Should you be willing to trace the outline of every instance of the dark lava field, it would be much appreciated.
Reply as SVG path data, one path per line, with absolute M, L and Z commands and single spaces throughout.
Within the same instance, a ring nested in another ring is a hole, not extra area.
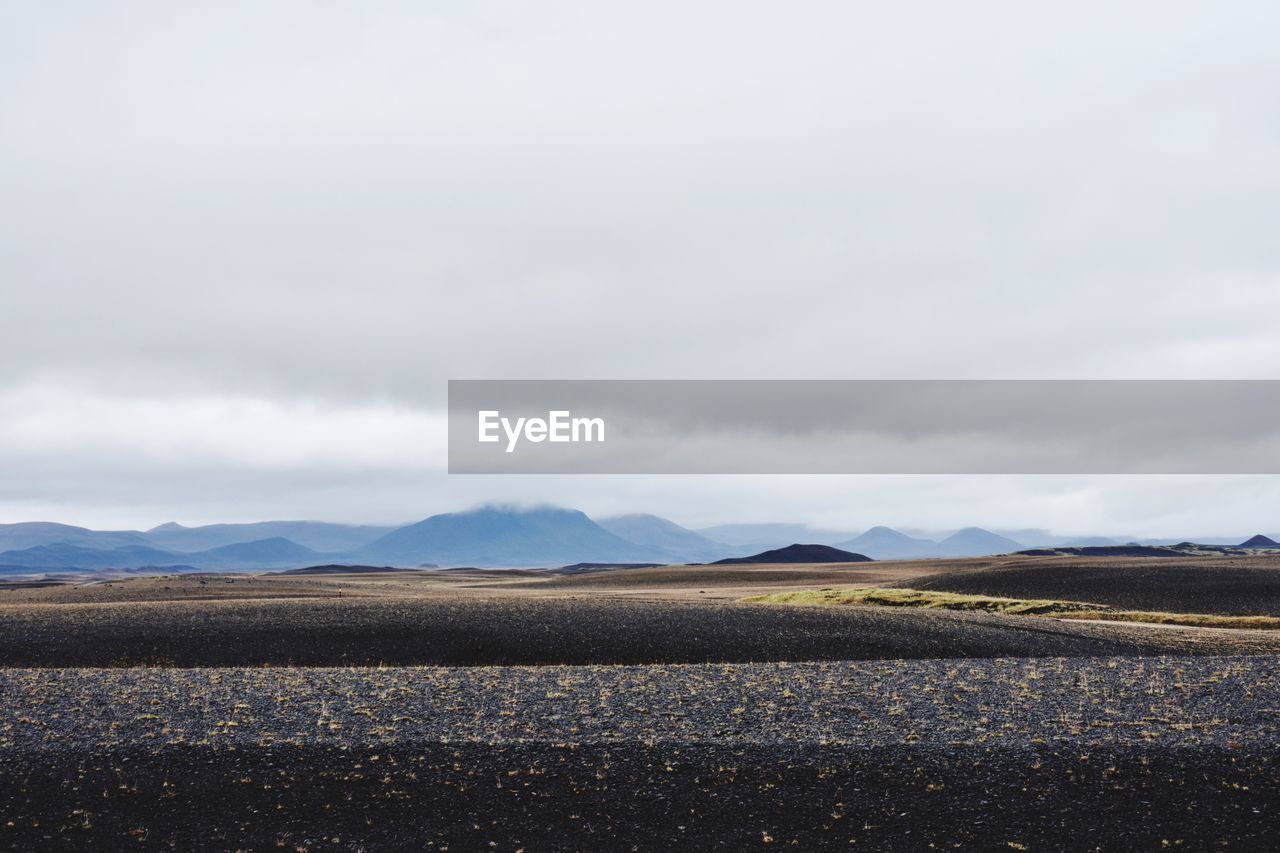
M 1280 652 L 1280 638 L 1271 632 L 1194 632 L 916 609 L 784 607 L 748 604 L 708 604 L 576 598 L 422 599 L 400 597 L 33 606 L 4 612 L 0 622 L 0 666 L 296 666 L 624 664 L 1027 656 L 1055 656 Z
M 736 603 L 743 596 L 832 585 L 982 584 L 1013 578 L 1044 594 L 1075 578 L 1056 597 L 1117 602 L 1152 585 L 1171 610 L 1239 609 L 1280 589 L 1273 558 L 1224 559 L 1199 567 L 1211 578 L 1246 573 L 1215 600 L 1178 560 L 995 559 L 839 565 L 633 569 L 573 575 L 419 572 L 355 577 L 177 576 L 85 579 L 0 591 L 0 848 L 19 850 L 553 851 L 790 850 L 1280 850 L 1280 632 L 1166 627 L 887 607 L 810 607 Z
M 1215 559 L 1169 558 L 1118 560 L 1104 558 L 1014 562 L 968 570 L 942 572 L 905 581 L 899 585 L 920 589 L 1016 598 L 1069 599 L 1104 604 L 1120 609 L 1235 615 L 1280 615 L 1280 570 L 1274 558 L 1242 558 L 1224 557 Z
M 601 850 L 739 849 L 1008 850 L 1263 849 L 1280 829 L 1276 743 L 1280 733 L 1280 678 L 1268 657 L 1074 658 L 514 668 L 9 669 L 0 674 L 0 779 L 5 807 L 1 836 L 12 849 Z

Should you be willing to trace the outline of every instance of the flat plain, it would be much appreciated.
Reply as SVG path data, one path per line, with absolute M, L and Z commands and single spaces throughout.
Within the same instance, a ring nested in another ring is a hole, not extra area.
M 807 566 L 694 566 L 576 572 L 431 571 L 357 576 L 206 575 L 88 579 L 52 586 L 0 590 L 0 843 L 15 849 L 571 850 L 787 849 L 1259 849 L 1280 840 L 1278 632 L 1081 623 L 1019 616 L 877 607 L 786 607 L 740 603 L 745 596 L 832 586 L 905 586 L 1043 571 L 1039 589 L 1075 572 L 1110 573 L 1111 587 L 1080 587 L 1097 602 L 1162 582 L 1174 590 L 1188 567 L 1179 562 L 1049 557 Z M 1208 573 L 1245 570 L 1258 596 L 1280 590 L 1280 559 L 1250 556 L 1200 565 Z M 1192 581 L 1179 607 L 1205 613 L 1205 588 Z

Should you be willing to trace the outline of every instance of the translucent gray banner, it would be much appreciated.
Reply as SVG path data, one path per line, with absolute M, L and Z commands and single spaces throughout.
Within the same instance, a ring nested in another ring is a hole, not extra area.
M 1280 380 L 801 380 L 454 380 L 449 382 L 449 469 L 451 473 L 692 474 L 1280 474 Z

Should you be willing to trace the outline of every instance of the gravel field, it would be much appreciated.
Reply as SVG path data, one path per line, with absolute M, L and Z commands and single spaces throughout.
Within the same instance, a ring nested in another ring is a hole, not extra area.
M 1258 557 L 1158 558 L 1147 560 L 1111 560 L 1100 558 L 1055 558 L 971 569 L 963 568 L 902 581 L 894 585 L 919 589 L 1020 598 L 1065 599 L 1106 604 L 1121 609 L 1228 615 L 1280 615 L 1280 566 L 1275 556 Z
M 0 613 L 0 846 L 16 850 L 738 850 L 749 849 L 988 850 L 1277 849 L 1280 845 L 1280 676 L 1273 674 L 1280 632 L 1153 628 L 914 609 L 791 607 L 727 603 L 730 596 L 812 584 L 830 569 L 751 567 L 730 572 L 684 574 L 667 590 L 662 572 L 551 585 L 434 572 L 405 577 L 160 576 L 5 591 Z M 901 581 L 923 573 L 922 563 L 875 568 Z M 960 561 L 955 574 L 979 577 L 993 561 Z M 1059 567 L 1049 558 L 1035 569 L 1052 578 Z M 1093 563 L 1111 584 L 1118 569 Z
M 1200 654 L 1280 651 L 1277 632 L 1194 631 L 1093 625 L 978 614 L 884 608 L 820 608 L 620 601 L 579 598 L 377 598 L 147 602 L 118 604 L 34 604 L 0 607 L 0 666 L 117 666 L 354 665 L 615 664 L 956 657 Z
M 12 849 L 450 849 L 455 850 L 876 849 L 1162 849 L 1263 849 L 1280 839 L 1276 744 L 1280 736 L 1280 675 L 1270 657 L 1072 658 L 644 666 L 294 669 L 11 669 L 0 671 L 0 779 L 5 806 L 0 835 Z

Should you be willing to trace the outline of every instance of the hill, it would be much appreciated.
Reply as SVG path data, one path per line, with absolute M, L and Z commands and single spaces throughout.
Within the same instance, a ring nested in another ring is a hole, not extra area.
M 210 570 L 263 569 L 295 566 L 300 563 L 315 562 L 319 554 L 286 539 L 272 538 L 255 542 L 243 543 L 192 553 L 167 551 L 143 545 L 131 545 L 114 548 L 94 548 L 71 544 L 43 545 L 0 553 L 0 566 L 6 570 L 45 571 L 154 568 L 158 570 L 183 571 L 192 569 Z
M 530 509 L 487 506 L 471 511 L 436 515 L 389 533 L 354 554 L 360 562 L 410 564 L 417 565 L 424 561 L 481 566 L 522 566 L 559 565 L 578 562 L 662 562 L 666 555 L 628 541 L 602 528 L 580 511 L 548 507 Z
M 0 552 L 0 566 L 6 571 L 54 571 L 76 569 L 86 570 L 135 568 L 145 566 L 155 566 L 159 567 L 184 563 L 184 556 L 156 549 L 143 545 L 131 545 L 112 548 L 95 548 L 72 544 L 58 543 Z
M 1099 536 L 1075 537 L 1058 541 L 1046 547 L 1066 547 L 1070 548 L 1101 547 L 1124 545 L 1128 540 Z M 1175 544 L 1171 542 L 1166 544 Z
M 45 545 L 68 544 L 89 548 L 104 549 L 121 547 L 129 545 L 144 546 L 150 545 L 145 535 L 137 531 L 98 531 L 76 526 L 52 522 L 20 522 L 0 525 L 0 551 L 21 550 Z
M 417 569 L 358 565 L 325 564 L 298 568 L 281 571 L 280 575 L 317 575 L 340 574 L 360 574 L 398 572 L 408 572 L 417 571 Z
M 1020 542 L 977 527 L 969 527 L 958 531 L 939 542 L 947 556 L 983 556 L 1015 552 L 1024 547 Z
M 1258 534 L 1241 543 L 1238 547 L 1245 548 L 1280 548 L 1280 543 L 1262 534 Z
M 232 544 L 184 555 L 190 559 L 209 566 L 259 568 L 281 565 L 296 565 L 301 562 L 314 561 L 319 555 L 316 551 L 281 537 L 272 537 L 264 540 Z
M 885 526 L 877 526 L 852 539 L 836 544 L 837 548 L 864 554 L 875 559 L 907 559 L 944 556 L 946 552 L 944 547 L 939 543 L 931 540 L 917 539 Z
M 362 547 L 391 531 L 394 527 L 343 524 L 309 521 L 267 521 L 263 522 L 232 524 L 215 524 L 193 527 L 188 527 L 172 522 L 155 527 L 142 534 L 133 534 L 144 537 L 146 543 L 161 549 L 184 552 L 202 551 L 228 545 L 282 538 L 318 552 L 344 552 Z
M 765 551 L 751 556 L 731 558 L 716 561 L 711 565 L 782 564 L 790 564 L 870 562 L 871 558 L 861 554 L 847 551 L 830 546 L 818 544 L 800 544 L 796 543 L 779 549 Z
M 660 568 L 666 565 L 658 563 L 578 563 L 559 567 L 553 571 L 557 573 L 568 574 L 597 571 L 603 569 L 637 569 Z
M 171 522 L 144 531 L 130 530 L 102 531 L 53 522 L 25 522 L 0 525 L 0 552 L 52 545 L 73 545 L 96 550 L 105 550 L 129 546 L 151 547 L 163 551 L 194 553 L 224 546 L 278 538 L 288 539 L 311 550 L 335 552 L 351 550 L 365 545 L 395 528 L 306 521 L 270 521 L 261 523 L 221 524 L 187 527 Z
M 629 514 L 595 520 L 597 524 L 611 533 L 636 545 L 665 552 L 674 560 L 684 562 L 710 560 L 726 552 L 726 545 L 683 527 L 667 519 L 651 514 Z
M 758 550 L 780 547 L 788 543 L 802 541 L 831 545 L 849 538 L 850 532 L 810 528 L 805 524 L 783 523 L 750 523 L 746 524 L 726 524 L 697 529 L 695 532 L 716 542 L 725 544 L 734 549 L 744 549 Z

